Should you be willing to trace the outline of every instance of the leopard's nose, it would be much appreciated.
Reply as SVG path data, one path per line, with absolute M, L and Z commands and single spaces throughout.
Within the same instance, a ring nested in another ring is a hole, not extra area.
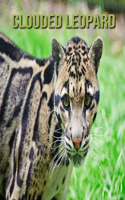
M 72 138 L 72 139 L 74 146 L 74 147 L 77 152 L 80 148 L 81 143 L 82 139 L 83 138 Z

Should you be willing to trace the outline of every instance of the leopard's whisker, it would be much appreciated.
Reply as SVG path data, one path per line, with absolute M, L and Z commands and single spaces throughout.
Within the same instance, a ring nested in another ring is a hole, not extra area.
M 53 151 L 50 152 L 51 155 L 57 148 L 62 146 L 63 144 L 62 142 L 60 145 L 56 146 L 57 147 L 53 149 L 52 147 Z
M 91 137 L 97 136 L 98 137 L 104 137 L 106 135 L 104 134 L 101 135 L 97 134 L 93 133 L 95 134 L 91 134 Z
M 66 155 L 65 149 L 66 148 L 62 149 L 61 153 L 57 161 L 58 164 L 56 166 L 54 167 L 58 169 L 63 159 Z M 58 163 L 59 160 L 61 161 L 60 162 Z M 60 156 L 61 158 L 61 160 L 60 160 Z
M 105 115 L 109 115 L 110 116 L 112 114 L 106 113 L 104 109 L 99 108 L 100 111 L 101 109 L 102 113 L 103 111 Z
M 99 105 L 99 109 L 101 106 L 101 108 L 105 106 L 104 105 L 107 103 L 105 102 L 101 105 Z
M 61 164 L 63 160 L 64 158 L 65 160 L 66 155 L 65 148 L 61 155 L 62 156 L 60 162 L 59 163 L 55 168 L 57 167 L 57 171 L 58 169 Z M 62 172 L 62 169 L 61 170 Z
M 96 128 L 92 131 L 90 131 L 90 133 L 93 132 L 93 133 L 97 131 L 98 129 L 102 129 L 106 131 L 106 128 L 102 127 L 98 127 Z
M 61 128 L 57 129 L 53 131 L 49 132 L 49 134 L 56 133 L 60 133 L 62 132 L 58 131 L 62 129 Z
M 54 167 L 53 168 L 55 167 L 55 165 L 57 165 L 56 161 L 54 162 L 54 159 L 58 156 L 60 152 L 62 152 L 64 148 L 64 146 L 61 149 L 59 149 L 59 151 L 55 155 L 54 157 L 53 160 L 51 161 L 52 162 L 50 168 L 52 167 L 52 163 L 54 163 Z M 53 161 L 53 162 L 52 161 Z M 53 170 L 52 171 L 53 171 Z M 52 173 L 51 173 L 52 174 Z
M 90 136 L 90 142 L 95 140 L 101 143 L 105 143 L 104 142 L 94 137 L 91 138 Z
M 95 156 L 91 150 L 90 147 L 88 153 L 92 158 L 93 158 L 99 168 L 99 162 L 97 158 L 95 158 Z
M 64 136 L 60 135 L 62 136 L 57 137 L 53 135 L 53 137 L 58 139 L 59 138 L 64 138 Z
M 56 141 L 53 142 L 48 146 L 47 150 L 50 149 L 50 148 L 53 149 L 55 147 L 55 144 L 56 142 L 59 142 L 63 140 L 59 139 Z M 52 145 L 54 146 L 52 147 Z M 54 144 L 54 145 L 53 144 Z
M 100 164 L 99 159 L 95 152 L 91 149 L 90 148 L 88 153 L 91 155 L 92 159 L 94 156 L 95 162 L 96 162 L 98 167 L 99 167 L 102 172 L 103 172 L 103 170 Z
M 53 159 L 54 162 L 55 159 L 59 154 L 65 146 L 64 144 L 60 149 L 59 147 L 59 149 L 55 155 Z M 63 143 L 62 142 L 62 144 L 63 144 Z
M 55 163 L 54 167 L 53 168 L 51 176 L 53 173 L 57 166 L 57 170 L 58 168 L 62 160 L 61 158 L 61 161 L 59 163 L 59 164 L 57 164 L 61 157 L 65 156 L 63 154 L 63 156 L 61 155 L 66 152 L 62 152 L 66 150 L 65 149 L 63 148 L 61 153 L 59 157 Z
M 101 156 L 108 160 L 111 160 L 109 158 L 100 151 L 94 147 L 90 144 L 90 146 L 91 148 L 96 150 Z M 95 143 L 98 145 L 96 142 Z
M 59 149 L 55 155 L 54 156 L 49 166 L 51 169 L 51 166 L 54 161 L 54 160 L 59 154 L 64 147 L 60 148 L 62 149 L 59 148 Z
M 49 149 L 50 146 L 52 146 L 52 144 L 57 143 L 55 142 L 65 141 L 64 138 L 58 138 L 58 139 L 54 141 L 49 145 L 47 149 Z M 53 149 L 55 147 L 51 148 Z

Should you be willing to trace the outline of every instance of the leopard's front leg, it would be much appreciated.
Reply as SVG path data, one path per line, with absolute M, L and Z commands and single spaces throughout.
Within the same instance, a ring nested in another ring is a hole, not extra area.
M 29 177 L 30 171 L 29 172 L 30 168 L 30 166 L 28 170 L 28 163 L 25 168 L 23 167 L 20 171 L 20 167 L 17 167 L 16 169 L 16 163 L 14 163 L 14 167 L 12 171 L 12 173 L 9 179 L 9 181 L 7 185 L 6 192 L 6 199 L 13 200 L 25 200 L 29 198 L 27 198 L 28 196 L 28 189 L 30 181 L 30 175 Z
M 28 147 L 27 149 L 22 146 L 22 151 L 19 151 L 19 145 L 17 145 L 22 143 L 17 143 L 19 142 L 15 140 L 14 147 L 10 157 L 9 164 L 10 162 L 10 169 L 9 167 L 10 172 L 8 174 L 8 179 L 6 183 L 6 199 L 13 200 L 27 200 L 28 198 L 29 192 L 29 188 L 31 180 L 33 165 L 33 160 L 31 157 L 31 152 L 32 150 L 28 152 Z

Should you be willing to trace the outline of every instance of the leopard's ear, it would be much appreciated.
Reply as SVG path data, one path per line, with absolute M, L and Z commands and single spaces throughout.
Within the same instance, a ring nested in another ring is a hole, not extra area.
M 89 55 L 90 61 L 93 67 L 95 72 L 96 72 L 97 74 L 98 70 L 100 59 L 102 55 L 103 45 L 103 41 L 101 37 L 97 37 L 91 46 L 89 52 L 88 57 Z
M 63 46 L 59 43 L 57 39 L 53 37 L 52 40 L 51 45 L 52 51 L 52 55 L 54 60 L 56 71 L 57 77 L 59 75 L 59 71 L 60 71 L 62 65 L 63 65 L 65 58 L 65 52 Z

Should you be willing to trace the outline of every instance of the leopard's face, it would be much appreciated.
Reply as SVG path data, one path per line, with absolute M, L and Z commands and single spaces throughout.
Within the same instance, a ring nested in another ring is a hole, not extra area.
M 65 49 L 62 48 L 62 53 L 58 52 L 59 54 L 59 60 L 53 56 L 55 60 L 55 65 L 58 65 L 57 72 L 57 79 L 55 85 L 55 108 L 57 117 L 61 124 L 63 135 L 63 139 L 62 141 L 65 145 L 65 151 L 67 156 L 69 160 L 73 166 L 78 167 L 84 162 L 84 159 L 87 154 L 89 147 L 90 133 L 90 129 L 95 119 L 97 113 L 97 109 L 99 101 L 99 89 L 97 77 L 98 62 L 96 58 L 94 58 L 94 53 L 97 54 L 97 52 L 100 60 L 102 49 L 102 41 L 100 38 L 97 40 L 100 44 L 98 51 L 94 49 L 97 45 L 96 41 L 89 50 L 87 45 L 84 41 L 79 38 L 72 38 L 67 45 Z

